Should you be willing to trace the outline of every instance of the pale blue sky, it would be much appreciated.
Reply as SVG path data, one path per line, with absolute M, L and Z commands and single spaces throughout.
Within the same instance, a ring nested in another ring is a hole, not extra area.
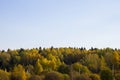
M 120 48 L 120 36 L 119 38 L 120 32 L 120 0 L 0 0 L 0 50 L 9 48 L 13 49 L 20 48 L 30 48 L 42 46 L 43 47 L 48 47 L 52 46 L 57 47 L 69 47 L 67 46 L 76 47 L 81 47 L 81 46 L 89 48 L 93 46 L 93 47 L 102 48 L 107 47 L 116 48 Z

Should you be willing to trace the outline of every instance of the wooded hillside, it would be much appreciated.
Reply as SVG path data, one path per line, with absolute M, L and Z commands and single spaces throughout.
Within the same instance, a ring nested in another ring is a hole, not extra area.
M 12 50 L 8 49 L 7 51 L 1 50 L 0 53 L 0 80 L 113 80 L 114 77 L 115 79 L 116 80 L 120 80 L 120 49 L 102 48 L 104 49 L 93 48 L 89 49 L 83 48 L 71 48 L 73 47 L 65 48 L 53 48 L 55 47 L 47 48 L 43 48 L 39 47 L 41 48 L 25 49 L 21 48 L 21 49 Z

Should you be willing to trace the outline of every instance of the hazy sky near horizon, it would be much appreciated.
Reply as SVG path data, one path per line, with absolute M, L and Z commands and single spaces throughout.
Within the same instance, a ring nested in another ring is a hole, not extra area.
M 43 47 L 48 47 L 52 46 L 57 47 L 70 47 L 68 46 L 75 47 L 85 47 L 89 48 L 93 46 L 93 47 L 102 48 L 107 47 L 116 48 L 120 48 L 120 36 L 119 38 L 120 32 L 120 0 L 0 0 L 0 50 L 9 48 L 13 49 L 20 48 L 30 48 L 42 46 Z

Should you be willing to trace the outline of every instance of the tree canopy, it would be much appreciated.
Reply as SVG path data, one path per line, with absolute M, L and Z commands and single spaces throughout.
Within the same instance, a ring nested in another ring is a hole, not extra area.
M 3 50 L 0 51 L 0 80 L 111 80 L 114 78 L 117 80 L 119 80 L 120 78 L 120 49 L 105 48 L 101 49 L 95 48 L 87 49 L 82 47 L 80 48 L 65 47 L 55 48 L 53 46 L 50 48 L 45 48 L 39 47 L 41 48 L 23 49 L 24 48 L 14 50 L 8 49 L 7 51 Z

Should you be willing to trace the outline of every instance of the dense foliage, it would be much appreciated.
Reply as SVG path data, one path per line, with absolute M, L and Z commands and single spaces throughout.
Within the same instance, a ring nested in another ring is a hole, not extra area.
M 48 48 L 43 48 L 39 47 L 41 48 L 25 49 L 20 49 L 12 50 L 8 49 L 7 51 L 1 50 L 0 53 L 0 80 L 111 80 L 115 79 L 116 80 L 120 80 L 120 50 L 118 49 L 105 48 L 103 49 L 92 48 L 88 50 L 85 48 L 71 48 L 73 47 L 65 48 L 52 48 L 54 47 Z

